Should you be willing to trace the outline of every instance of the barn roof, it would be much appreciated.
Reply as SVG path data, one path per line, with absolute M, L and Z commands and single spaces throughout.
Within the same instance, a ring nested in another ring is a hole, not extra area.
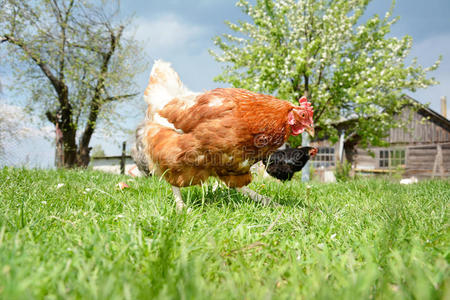
M 405 95 L 404 97 L 411 101 L 412 102 L 419 105 L 420 108 L 417 112 L 424 117 L 428 118 L 430 121 L 450 132 L 450 120 L 445 117 L 439 113 L 430 108 L 413 98 L 409 96 Z

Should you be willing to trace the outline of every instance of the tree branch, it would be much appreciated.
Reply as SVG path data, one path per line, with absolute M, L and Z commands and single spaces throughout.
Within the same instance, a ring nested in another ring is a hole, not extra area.
M 41 61 L 39 57 L 33 53 L 23 41 L 19 40 L 14 37 L 9 35 L 4 35 L 6 36 L 1 37 L 2 42 L 6 41 L 10 42 L 15 45 L 22 49 L 25 53 L 27 55 L 36 63 L 45 75 L 50 81 L 52 85 L 60 96 L 65 87 L 63 83 L 59 80 L 56 77 L 51 71 L 48 65 Z M 62 97 L 58 97 L 60 103 L 63 107 L 67 105 L 67 100 Z
M 111 96 L 104 99 L 103 100 L 104 103 L 109 102 L 111 102 L 123 99 L 130 98 L 137 96 L 140 93 L 132 93 L 134 94 L 129 94 L 117 96 Z
M 316 85 L 316 86 L 320 86 L 321 80 L 322 80 L 323 72 L 325 67 L 324 64 L 321 64 L 318 78 Z
M 318 113 L 316 114 L 315 121 L 316 122 L 318 121 L 325 110 L 329 102 L 331 101 L 332 97 L 329 97 Z
M 53 11 L 60 28 L 61 32 L 61 43 L 59 48 L 60 52 L 59 65 L 59 79 L 62 83 L 64 80 L 65 76 L 64 76 L 66 47 L 67 41 L 66 35 L 67 23 L 72 8 L 75 0 L 72 0 L 69 4 L 69 6 L 64 13 L 64 17 L 57 1 L 53 0 L 52 4 Z
M 73 43 L 68 42 L 68 46 L 69 45 L 72 47 L 88 50 L 93 52 L 98 53 L 102 55 L 104 55 L 104 54 L 101 50 L 96 47 L 91 46 L 89 45 L 85 45 Z
M 118 30 L 116 36 L 111 29 L 110 36 L 110 48 L 108 52 L 103 56 L 103 62 L 101 70 L 95 91 L 91 102 L 89 115 L 87 121 L 86 126 L 82 135 L 80 143 L 80 148 L 88 146 L 96 125 L 97 118 L 102 104 L 101 101 L 101 93 L 104 88 L 104 84 L 110 60 L 114 53 L 119 42 L 121 36 L 124 29 L 124 25 L 121 25 Z M 105 99 L 111 98 L 112 102 L 114 97 L 109 97 Z
M 304 76 L 305 87 L 304 96 L 308 98 L 310 97 L 309 86 L 309 76 L 307 76 L 304 72 L 303 76 Z
M 345 138 L 344 143 L 352 141 L 356 140 L 354 139 L 357 138 L 357 133 L 355 132 L 353 132 Z
M 50 112 L 52 111 L 46 111 L 45 114 L 47 118 L 51 123 L 56 125 L 57 120 L 56 115 L 57 114 Z
M 56 0 L 53 0 L 50 4 L 55 15 L 58 23 L 60 24 L 64 21 L 62 21 L 62 16 L 61 11 Z

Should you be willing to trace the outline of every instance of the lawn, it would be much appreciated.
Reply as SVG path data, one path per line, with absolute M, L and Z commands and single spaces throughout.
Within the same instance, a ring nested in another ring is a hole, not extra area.
M 183 189 L 182 193 L 191 211 L 177 215 L 169 185 L 157 178 L 133 178 L 90 171 L 48 171 L 5 168 L 0 171 L 0 298 L 7 299 L 168 299 L 312 299 L 450 299 L 450 245 L 449 216 L 450 180 L 436 180 L 405 186 L 385 180 L 363 179 L 334 184 L 311 183 L 308 187 L 297 180 L 284 184 L 271 180 L 256 179 L 250 186 L 261 193 L 273 197 L 281 206 L 262 207 L 232 190 L 195 187 Z M 131 187 L 120 191 L 115 185 L 124 180 Z

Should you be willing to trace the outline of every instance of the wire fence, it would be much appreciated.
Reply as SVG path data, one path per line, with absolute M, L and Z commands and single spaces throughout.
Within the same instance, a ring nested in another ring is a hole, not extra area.
M 10 138 L 6 140 L 2 140 L 2 147 L 0 150 L 0 167 L 11 166 L 15 167 L 36 168 L 54 168 L 54 149 L 50 142 L 43 140 L 39 140 L 34 137 L 20 139 Z
M 22 107 L 16 105 L 5 103 L 0 98 L 0 168 L 7 166 L 33 168 L 55 168 L 56 161 L 55 157 L 58 152 L 61 156 L 63 151 L 56 151 L 56 137 L 62 138 L 62 133 L 53 125 L 45 125 L 36 118 L 32 116 Z M 123 151 L 128 156 L 131 148 L 134 143 L 134 135 L 120 133 L 113 136 L 107 134 L 98 127 L 91 142 L 91 146 L 101 145 L 105 149 L 109 156 L 121 156 Z M 126 140 L 126 148 L 122 150 L 122 142 L 119 140 Z M 63 161 L 64 157 L 59 157 L 58 161 Z
M 47 169 L 56 167 L 55 152 L 56 154 L 55 144 L 45 139 L 33 137 L 19 139 L 11 138 L 3 140 L 0 146 L 0 168 L 9 166 L 14 167 L 36 168 Z M 90 166 L 96 169 L 100 166 L 104 166 L 105 171 L 109 168 L 115 173 L 120 171 L 123 172 L 129 169 L 129 165 L 134 163 L 130 155 L 130 149 L 132 145 L 132 141 L 125 141 L 125 148 L 121 150 L 112 150 L 108 151 L 113 155 L 91 156 Z M 0 134 L 0 138 L 2 138 L 1 132 Z
M 23 107 L 18 106 L 5 103 L 0 103 L 0 167 L 8 166 L 25 167 L 33 167 L 48 168 L 54 166 L 54 152 L 50 141 L 54 140 L 54 131 L 51 126 L 39 126 L 37 120 L 28 114 Z

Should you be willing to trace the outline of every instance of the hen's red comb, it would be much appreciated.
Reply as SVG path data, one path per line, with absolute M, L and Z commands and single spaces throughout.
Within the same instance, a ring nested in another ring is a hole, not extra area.
M 306 97 L 307 96 L 302 96 L 299 100 L 300 106 L 304 106 L 307 105 L 305 106 L 310 107 L 311 105 L 310 101 L 309 103 L 308 101 Z
M 301 107 L 305 107 L 306 106 L 307 108 L 311 107 L 311 103 L 309 102 L 308 101 L 306 97 L 304 96 L 303 96 L 299 99 L 299 103 Z
M 299 100 L 300 107 L 304 109 L 305 109 L 311 113 L 311 117 L 313 113 L 313 106 L 312 108 L 310 101 L 309 103 L 306 97 L 307 96 L 302 96 Z

